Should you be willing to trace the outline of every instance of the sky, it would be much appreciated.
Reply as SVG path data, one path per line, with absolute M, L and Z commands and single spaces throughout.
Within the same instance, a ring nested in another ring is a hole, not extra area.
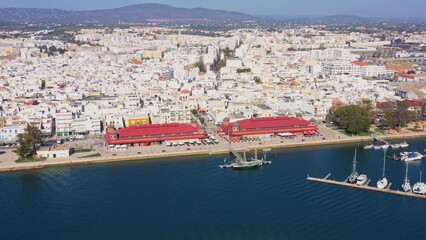
M 234 11 L 241 12 L 253 15 L 270 15 L 293 16 L 322 16 L 338 14 L 349 14 L 367 17 L 413 17 L 426 18 L 426 0 L 207 0 L 153 0 L 149 1 L 139 0 L 0 0 L 0 8 L 9 7 L 20 7 L 55 8 L 67 10 L 86 10 L 107 9 L 142 3 L 158 3 L 170 5 L 176 7 L 192 8 L 197 7 Z

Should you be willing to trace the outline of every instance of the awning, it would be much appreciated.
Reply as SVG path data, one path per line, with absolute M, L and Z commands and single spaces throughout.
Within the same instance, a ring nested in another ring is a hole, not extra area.
M 295 136 L 293 134 L 288 132 L 283 132 L 285 133 L 278 133 L 277 135 L 282 137 Z

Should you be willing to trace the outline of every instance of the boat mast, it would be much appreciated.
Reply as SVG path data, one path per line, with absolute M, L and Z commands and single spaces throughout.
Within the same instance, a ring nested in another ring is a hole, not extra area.
M 256 148 L 255 150 L 255 160 L 257 160 L 258 159 L 257 150 Z
M 356 158 L 357 150 L 355 147 L 355 154 L 353 160 L 353 173 L 357 172 L 356 171 Z
M 383 172 L 382 177 L 385 177 L 385 164 L 386 160 L 385 162 L 386 153 L 386 149 L 385 148 L 384 153 L 383 162 L 384 160 L 383 167 Z
M 409 180 L 408 179 L 408 164 L 406 161 L 406 170 L 405 181 Z

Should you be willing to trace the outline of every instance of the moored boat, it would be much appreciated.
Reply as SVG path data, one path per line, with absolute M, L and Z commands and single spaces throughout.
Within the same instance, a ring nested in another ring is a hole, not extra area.
M 400 146 L 400 147 L 404 148 L 409 146 L 409 144 L 405 141 L 399 144 Z
M 414 151 L 412 152 L 402 152 L 401 155 L 401 160 L 404 161 L 410 161 L 421 160 L 423 157 L 423 155 L 418 152 Z
M 362 186 L 366 184 L 367 180 L 368 180 L 367 175 L 363 174 L 362 174 L 358 176 L 356 180 L 356 184 L 360 186 Z
M 372 144 L 368 144 L 363 147 L 365 149 L 371 149 L 375 146 Z
M 357 179 L 357 178 L 359 175 L 357 171 L 356 170 L 356 154 L 357 150 L 355 148 L 355 154 L 353 160 L 353 165 L 352 172 L 349 176 L 346 181 L 349 183 L 353 184 L 356 183 Z
M 396 149 L 401 147 L 400 144 L 392 144 L 390 146 L 392 149 Z
M 426 194 L 426 184 L 422 182 L 421 183 L 422 172 L 420 172 L 420 179 L 418 183 L 417 181 L 416 185 L 415 183 L 412 190 L 414 192 L 412 193 L 424 195 Z
M 406 172 L 404 181 L 402 185 L 402 190 L 405 192 L 410 192 L 412 191 L 410 183 L 410 180 L 408 178 L 408 164 L 406 164 Z
M 386 177 L 385 176 L 385 168 L 386 158 L 385 160 L 386 156 L 386 150 L 384 151 L 383 164 L 383 171 L 382 178 L 378 180 L 377 185 L 376 183 L 377 187 L 377 188 L 381 189 L 385 189 L 388 185 L 389 183 Z

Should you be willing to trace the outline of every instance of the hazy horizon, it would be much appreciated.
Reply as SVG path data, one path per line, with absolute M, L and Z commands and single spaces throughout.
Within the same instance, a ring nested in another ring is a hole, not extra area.
M 147 3 L 156 3 L 169 5 L 174 7 L 189 8 L 195 8 L 200 7 L 205 8 L 239 12 L 259 16 L 286 16 L 290 17 L 299 16 L 321 16 L 345 14 L 365 17 L 398 18 L 425 18 L 426 1 L 420 0 L 406 0 L 401 4 L 391 4 L 386 0 L 359 0 L 355 2 L 348 0 L 324 0 L 320 1 L 312 0 L 300 0 L 296 2 L 289 0 L 274 0 L 256 1 L 250 0 L 234 2 L 222 0 L 218 0 L 213 2 L 189 0 L 181 1 L 163 0 L 151 1 L 129 0 L 93 0 L 89 1 L 77 0 L 64 0 L 60 1 L 46 0 L 37 0 L 37 2 L 30 0 L 3 0 L 0 4 L 0 8 L 16 7 L 19 8 L 54 8 L 66 10 L 94 10 L 116 8 L 131 5 Z

